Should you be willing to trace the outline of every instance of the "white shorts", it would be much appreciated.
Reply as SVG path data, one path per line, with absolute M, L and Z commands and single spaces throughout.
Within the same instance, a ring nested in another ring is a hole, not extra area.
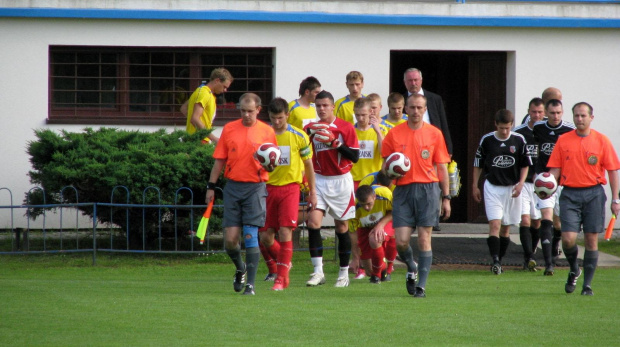
M 514 225 L 520 223 L 521 219 L 521 209 L 522 199 L 521 195 L 515 198 L 512 197 L 514 186 L 497 186 L 485 181 L 484 186 L 485 209 L 488 220 L 501 220 L 501 225 Z
M 328 212 L 336 220 L 345 221 L 355 217 L 355 207 L 354 186 L 351 174 L 347 174 L 336 176 L 324 176 L 319 174 L 315 174 L 316 181 L 317 201 L 316 208 Z
M 544 208 L 553 208 L 553 212 L 555 216 L 560 216 L 559 198 L 563 187 L 559 186 L 556 191 L 552 196 L 548 198 L 543 200 L 539 198 L 536 195 L 536 200 L 537 202 L 536 207 L 539 211 L 540 210 Z
M 541 219 L 541 214 L 540 210 L 536 208 L 538 198 L 534 191 L 534 184 L 529 182 L 525 182 L 523 188 L 521 192 L 522 202 L 521 215 L 530 215 L 530 220 L 536 220 Z

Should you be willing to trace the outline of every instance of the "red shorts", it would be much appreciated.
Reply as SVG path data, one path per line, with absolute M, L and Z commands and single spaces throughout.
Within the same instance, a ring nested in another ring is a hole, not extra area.
M 360 259 L 364 260 L 371 259 L 371 252 L 372 248 L 370 246 L 369 238 L 369 234 L 371 230 L 370 228 L 358 228 L 356 232 L 358 239 L 358 245 L 360 249 Z M 383 245 L 385 245 L 386 241 L 391 238 L 394 238 L 394 231 L 391 220 L 384 228 L 385 238 Z
M 267 185 L 267 194 L 266 219 L 264 227 L 258 231 L 265 231 L 269 228 L 273 228 L 277 231 L 280 227 L 285 227 L 296 228 L 298 223 L 299 207 L 299 184 L 295 183 L 291 183 L 291 184 L 280 186 Z

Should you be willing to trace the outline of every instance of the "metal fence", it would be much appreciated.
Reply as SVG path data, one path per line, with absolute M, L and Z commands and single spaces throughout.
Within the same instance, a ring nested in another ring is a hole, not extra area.
M 194 201 L 194 193 L 190 188 L 182 187 L 176 190 L 173 204 L 162 204 L 160 189 L 152 186 L 145 188 L 142 193 L 142 204 L 131 203 L 130 190 L 125 186 L 117 186 L 112 189 L 109 202 L 80 202 L 77 188 L 68 185 L 59 192 L 59 200 L 66 203 L 48 205 L 45 201 L 45 191 L 40 187 L 35 187 L 26 193 L 25 204 L 16 205 L 13 200 L 13 194 L 9 188 L 0 188 L 0 204 L 4 202 L 8 195 L 9 205 L 0 205 L 0 213 L 7 210 L 11 220 L 3 221 L 4 230 L 0 224 L 0 254 L 85 253 L 92 252 L 94 265 L 97 259 L 97 252 L 125 253 L 194 254 L 223 252 L 223 233 L 218 223 L 210 222 L 204 242 L 202 246 L 194 234 L 206 205 L 183 204 L 178 201 Z M 91 225 L 80 225 L 80 212 L 79 208 L 92 210 Z M 43 194 L 43 204 L 31 204 L 31 195 L 37 191 Z M 16 216 L 24 210 L 25 228 L 15 228 Z M 33 214 L 36 210 L 43 211 L 37 218 L 40 228 L 31 226 Z M 59 214 L 53 224 L 48 221 L 48 214 Z M 214 204 L 213 208 L 214 214 L 223 209 L 223 205 Z M 100 220 L 109 220 L 101 224 Z M 66 223 L 68 217 L 72 222 Z M 182 193 L 187 199 L 182 199 Z

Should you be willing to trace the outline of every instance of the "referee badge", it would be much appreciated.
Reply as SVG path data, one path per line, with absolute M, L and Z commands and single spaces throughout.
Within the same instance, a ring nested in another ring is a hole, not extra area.
M 596 165 L 598 161 L 598 159 L 596 155 L 590 155 L 588 158 L 588 164 L 592 165 Z
M 424 159 L 428 159 L 430 156 L 430 151 L 426 149 L 423 149 L 421 152 L 421 157 Z

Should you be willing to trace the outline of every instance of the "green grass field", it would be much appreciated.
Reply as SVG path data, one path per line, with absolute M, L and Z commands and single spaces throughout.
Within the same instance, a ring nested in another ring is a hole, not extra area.
M 567 269 L 559 269 L 554 277 L 544 277 L 541 272 L 534 273 L 510 270 L 497 277 L 486 271 L 432 271 L 427 286 L 427 299 L 415 299 L 407 295 L 404 284 L 405 269 L 396 269 L 392 281 L 373 286 L 366 280 L 353 280 L 349 288 L 333 288 L 338 266 L 326 254 L 327 285 L 309 289 L 304 285 L 311 268 L 307 252 L 296 252 L 291 276 L 291 287 L 283 292 L 270 292 L 271 283 L 262 282 L 267 269 L 262 262 L 255 297 L 243 296 L 232 291 L 233 267 L 222 254 L 199 257 L 116 255 L 100 254 L 97 267 L 91 267 L 91 257 L 82 255 L 0 256 L 0 345 L 21 346 L 51 345 L 56 346 L 148 346 L 297 345 L 311 346 L 376 345 L 553 345 L 564 346 L 585 345 L 608 346 L 619 344 L 618 335 L 620 285 L 620 269 L 598 269 L 593 283 L 594 297 L 580 297 L 581 278 L 576 293 L 568 295 L 563 292 Z

